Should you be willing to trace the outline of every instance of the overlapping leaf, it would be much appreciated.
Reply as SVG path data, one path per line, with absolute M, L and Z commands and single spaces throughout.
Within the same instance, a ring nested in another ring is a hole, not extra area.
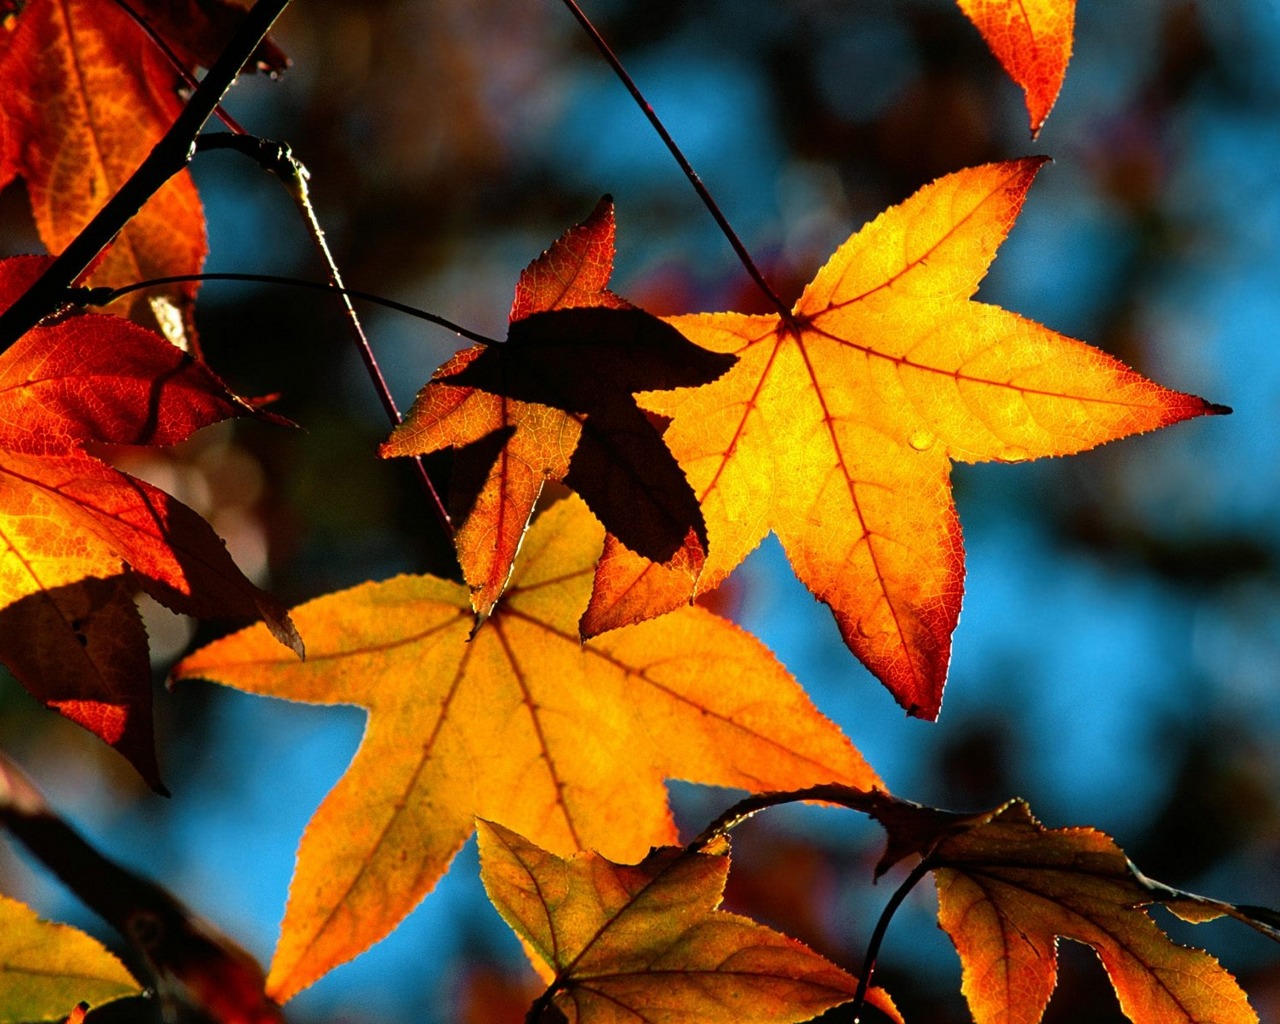
M 946 814 L 880 796 L 869 810 L 890 830 L 890 852 L 882 866 L 910 853 L 924 854 L 935 873 L 939 897 L 939 922 L 956 946 L 963 966 L 963 990 L 977 1024 L 1039 1024 L 1055 985 L 1057 937 L 1069 938 L 1093 946 L 1107 971 L 1124 1013 L 1136 1024 L 1257 1024 L 1257 1017 L 1234 978 L 1208 953 L 1171 943 L 1144 909 L 1153 902 L 1167 903 L 1184 918 L 1203 920 L 1227 912 L 1248 920 L 1238 909 L 1166 888 L 1141 876 L 1109 836 L 1089 828 L 1045 829 L 1019 800 L 991 812 L 969 817 Z
M 875 775 L 834 725 L 819 714 L 779 663 L 753 637 L 696 607 L 581 645 L 575 623 L 588 594 L 603 531 L 578 499 L 569 499 L 549 509 L 527 534 L 514 578 L 500 607 L 468 643 L 473 618 L 466 588 L 429 577 L 406 576 L 322 597 L 293 611 L 311 646 L 305 664 L 281 655 L 265 629 L 254 627 L 195 652 L 174 670 L 177 678 L 207 678 L 251 692 L 322 704 L 355 704 L 370 711 L 366 734 L 349 769 L 318 809 L 305 834 L 268 986 L 282 1001 L 386 934 L 429 891 L 472 830 L 474 815 L 500 822 L 560 855 L 591 847 L 616 860 L 638 859 L 652 846 L 675 838 L 662 780 L 676 778 L 759 791 L 832 778 L 863 786 Z
M 511 830 L 483 821 L 478 824 L 482 878 L 492 903 L 522 939 L 555 997 L 545 1002 L 541 1021 L 565 1020 L 573 1024 L 622 1024 L 641 1020 L 655 1024 L 787 1023 L 806 1020 L 851 999 L 857 988 L 856 980 L 799 942 L 745 918 L 718 909 L 729 867 L 727 842 L 720 840 L 718 850 L 693 852 L 671 847 L 656 849 L 634 866 L 614 863 L 591 851 L 566 860 L 539 848 Z M 899 1021 L 886 995 L 876 992 L 871 1002 Z
M 992 51 L 1008 73 L 1024 91 L 1033 135 L 1039 132 L 1059 95 L 1072 51 L 1076 0 L 957 0 L 962 10 L 979 29 Z
M 0 1021 L 5 1024 L 65 1017 L 81 1001 L 96 1005 L 141 992 L 141 988 L 121 962 L 95 939 L 72 926 L 41 920 L 34 911 L 17 901 L 0 894 Z
M 17 176 L 25 179 L 39 235 L 51 252 L 60 252 L 132 173 L 181 111 L 177 75 L 157 46 L 117 3 L 92 0 L 29 0 L 21 9 L 11 30 L 0 33 L 0 189 Z M 206 252 L 203 213 L 190 175 L 185 170 L 166 183 L 121 232 L 90 280 L 95 285 L 116 286 L 157 277 L 198 273 Z M 244 12 L 215 0 L 202 0 L 180 15 L 177 4 L 137 4 L 187 59 L 208 61 L 215 37 L 199 33 L 203 26 L 224 34 Z M 134 296 L 121 303 L 128 310 L 155 297 L 185 313 L 196 292 L 192 283 Z M 284 56 L 271 46 L 260 52 L 262 66 L 280 69 Z
M 282 607 L 243 576 L 212 529 L 197 514 L 157 488 L 119 472 L 84 450 L 87 444 L 171 445 L 201 426 L 251 412 L 207 368 L 151 332 L 115 316 L 78 313 L 31 330 L 0 357 L 0 658 L 37 697 L 89 728 L 126 755 L 153 785 L 158 785 L 150 728 L 150 676 L 145 637 L 130 598 L 138 585 L 171 609 L 199 616 L 264 617 L 280 640 L 300 650 L 300 642 Z M 0 261 L 0 308 L 6 308 L 46 265 L 44 258 L 28 257 Z
M 691 488 L 654 427 L 635 404 L 633 392 L 702 384 L 721 375 L 734 359 L 689 345 L 676 331 L 606 290 L 615 252 L 613 206 L 606 196 L 585 222 L 572 228 L 522 272 L 512 308 L 507 343 L 464 350 L 439 370 L 422 391 L 409 414 L 381 450 L 384 456 L 425 454 L 446 447 L 457 448 L 451 495 L 454 516 L 460 520 L 457 552 L 479 616 L 488 615 L 507 583 L 519 544 L 545 481 L 560 480 L 579 493 L 620 542 L 660 563 L 677 556 L 699 559 L 706 540 L 702 516 Z
M 670 318 L 692 341 L 740 360 L 724 377 L 702 388 L 641 396 L 643 406 L 672 420 L 664 436 L 701 500 L 710 544 L 698 588 L 716 587 L 771 529 L 778 535 L 799 578 L 832 609 L 846 643 L 913 715 L 934 719 L 940 704 L 963 587 L 963 549 L 949 482 L 951 461 L 1015 461 L 1077 452 L 1121 436 L 1224 410 L 1201 399 L 1160 388 L 1104 353 L 994 306 L 969 300 L 1014 221 L 1042 160 L 1030 159 L 969 169 L 940 179 L 885 213 L 842 245 L 805 291 L 789 317 L 704 314 Z M 687 603 L 694 586 L 690 575 L 644 562 L 615 543 L 607 546 L 583 629 L 588 635 Z

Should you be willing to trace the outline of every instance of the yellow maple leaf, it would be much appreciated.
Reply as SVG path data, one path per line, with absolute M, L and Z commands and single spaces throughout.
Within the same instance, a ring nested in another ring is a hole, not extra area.
M 679 606 L 695 591 L 716 587 L 772 529 L 781 541 L 799 578 L 832 609 L 846 643 L 912 715 L 933 719 L 938 715 L 963 588 L 963 548 L 949 481 L 951 463 L 1026 459 L 1077 452 L 1116 438 L 1227 409 L 1158 386 L 1104 353 L 1001 308 L 970 300 L 1010 227 L 1043 160 L 1032 158 L 968 169 L 940 179 L 880 216 L 838 248 L 786 317 L 716 313 L 673 317 L 668 320 L 698 345 L 739 358 L 725 376 L 701 388 L 641 395 L 643 406 L 672 420 L 664 437 L 701 501 L 710 545 L 700 577 L 644 561 L 615 542 L 608 543 L 582 630 L 587 636 Z
M 304 835 L 267 992 L 281 1002 L 388 933 L 434 885 L 473 830 L 474 815 L 500 822 L 559 854 L 591 848 L 620 861 L 639 859 L 651 846 L 676 839 L 662 780 L 672 778 L 759 791 L 833 780 L 863 787 L 876 784 L 875 774 L 836 727 L 816 711 L 792 676 L 753 637 L 703 609 L 694 608 L 581 645 L 575 624 L 589 591 L 603 530 L 575 497 L 548 509 L 529 532 L 505 599 L 471 641 L 472 613 L 468 588 L 430 577 L 406 576 L 321 597 L 294 610 L 299 628 L 313 638 L 305 663 L 277 656 L 267 630 L 248 629 L 195 652 L 175 669 L 176 678 L 201 677 L 260 694 L 324 704 L 353 704 L 369 709 L 368 729 L 352 764 L 315 814 Z

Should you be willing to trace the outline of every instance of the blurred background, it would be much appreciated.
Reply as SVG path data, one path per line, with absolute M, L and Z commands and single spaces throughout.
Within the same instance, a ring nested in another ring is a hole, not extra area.
M 1155 879 L 1224 899 L 1280 907 L 1280 355 L 1280 6 L 1273 0 L 1080 0 L 1074 56 L 1060 100 L 1038 140 L 1030 140 L 1021 96 L 952 0 L 589 0 L 587 6 L 773 283 L 788 302 L 849 233 L 939 174 L 1033 152 L 1052 156 L 979 296 L 1109 351 L 1158 381 L 1235 407 L 1231 417 L 1200 420 L 1061 461 L 955 468 L 954 482 L 968 553 L 968 587 L 940 722 L 910 721 L 842 646 L 828 612 L 795 581 L 777 543 L 766 542 L 717 601 L 774 650 L 902 797 L 972 811 L 1023 795 L 1046 824 L 1102 827 Z M 551 0 L 305 0 L 289 10 L 274 36 L 295 63 L 281 81 L 243 80 L 227 106 L 251 132 L 288 141 L 311 170 L 318 211 L 348 281 L 501 337 L 518 271 L 609 191 L 618 205 L 617 291 L 654 312 L 767 309 L 670 157 L 563 7 Z M 373 456 L 388 426 L 331 301 L 282 287 L 206 284 L 196 313 L 208 361 L 243 395 L 280 394 L 275 408 L 303 430 L 243 422 L 210 429 L 171 456 L 131 455 L 129 465 L 201 510 L 226 538 L 243 568 L 288 603 L 403 570 L 455 573 L 447 546 L 408 468 Z M 103 851 L 160 881 L 268 962 L 278 929 L 299 834 L 359 743 L 363 713 L 269 702 L 196 682 L 169 694 L 159 684 L 178 654 L 228 628 L 154 613 L 147 619 L 156 660 L 160 761 L 172 800 L 154 797 L 111 751 L 39 706 L 13 681 L 0 681 L 0 742 Z M 301 995 L 286 1011 L 293 1022 L 519 1021 L 537 989 L 516 942 L 484 899 L 469 845 L 446 880 L 393 936 Z M 728 903 L 798 936 L 854 972 L 895 878 L 870 886 L 880 835 L 849 813 L 809 808 L 778 813 L 739 832 Z M 323 277 L 302 225 L 280 185 L 241 157 L 212 152 L 194 166 L 210 225 L 209 269 Z M 913 1024 L 966 1021 L 959 969 L 923 885 L 891 926 L 877 975 Z M 459 341 L 427 323 L 369 308 L 365 324 L 402 407 Z M 1243 982 L 1263 1020 L 1280 1020 L 1280 949 L 1237 925 L 1172 926 L 1178 940 L 1209 947 Z M 1123 1020 L 1092 952 L 1068 943 L 1048 1022 Z M 0 887 L 53 917 L 102 931 L 57 884 L 0 846 Z M 0 253 L 38 250 L 21 189 L 0 194 Z M 679 817 L 692 834 L 737 796 L 675 783 Z

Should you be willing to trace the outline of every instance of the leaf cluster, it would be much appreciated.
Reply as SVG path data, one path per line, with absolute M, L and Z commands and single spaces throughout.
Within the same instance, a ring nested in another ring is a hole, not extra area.
M 186 654 L 170 674 L 307 704 L 358 706 L 368 718 L 358 751 L 303 833 L 279 940 L 268 971 L 162 889 L 107 860 L 63 821 L 12 763 L 0 762 L 0 823 L 130 942 L 136 974 L 90 938 L 0 897 L 0 1020 L 55 1019 L 153 988 L 167 1017 L 268 1024 L 301 991 L 389 934 L 438 883 L 465 842 L 478 830 L 483 884 L 545 985 L 527 1021 L 801 1021 L 851 1001 L 853 1014 L 904 1021 L 889 993 L 869 984 L 885 927 L 913 885 L 933 874 L 941 925 L 961 958 L 964 995 L 976 1024 L 1036 1024 L 1055 986 L 1060 937 L 1094 947 L 1129 1018 L 1137 1024 L 1247 1024 L 1258 1019 L 1235 979 L 1209 954 L 1170 943 L 1147 912 L 1156 903 L 1193 922 L 1227 914 L 1276 939 L 1275 915 L 1183 893 L 1142 876 L 1109 837 L 1089 828 L 1045 829 L 1019 800 L 977 815 L 923 807 L 898 797 L 771 652 L 737 625 L 700 605 L 770 532 L 778 537 L 799 580 L 831 610 L 842 641 L 911 716 L 939 717 L 964 586 L 964 547 L 949 478 L 953 464 L 1057 457 L 1229 409 L 1149 381 L 1113 356 L 974 296 L 1024 205 L 1043 159 L 1009 159 L 951 171 L 885 211 L 835 249 L 792 306 L 779 299 L 656 116 L 653 123 L 719 221 L 771 312 L 651 314 L 611 289 L 617 225 L 609 196 L 529 264 L 516 282 L 505 340 L 478 337 L 435 370 L 402 421 L 348 297 L 347 322 L 393 423 L 375 454 L 389 460 L 451 455 L 448 485 L 417 461 L 425 495 L 448 533 L 463 582 L 412 572 L 319 595 L 288 610 L 237 567 L 208 521 L 168 492 L 114 467 L 123 449 L 166 449 L 225 419 L 282 421 L 234 393 L 204 360 L 192 313 L 206 245 L 200 202 L 182 159 L 215 109 L 244 150 L 281 176 L 330 271 L 330 289 L 346 293 L 309 198 L 306 170 L 283 148 L 252 139 L 217 104 L 241 68 L 279 74 L 288 60 L 264 35 L 284 1 L 243 10 L 217 0 L 173 4 L 32 0 L 7 13 L 0 39 L 0 187 L 22 178 L 47 256 L 0 260 L 0 505 L 0 660 L 36 698 L 113 746 L 159 792 L 148 641 L 134 598 L 141 592 L 188 616 L 262 620 Z M 767 808 L 809 799 L 870 814 L 888 834 L 881 872 L 905 859 L 913 864 L 878 925 L 859 978 L 776 930 L 721 908 L 733 826 Z M 1033 134 L 1049 116 L 1071 56 L 1074 0 L 958 0 L 1025 96 Z M 752 793 L 683 847 L 664 784 L 672 778 Z M 637 98 L 639 93 L 585 12 L 565 3 Z M 109 314 L 77 308 L 87 297 L 114 306 Z

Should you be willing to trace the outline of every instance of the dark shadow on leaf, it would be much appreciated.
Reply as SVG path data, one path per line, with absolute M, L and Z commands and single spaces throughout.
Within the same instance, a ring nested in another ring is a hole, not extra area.
M 156 791 L 166 793 L 159 776 L 154 742 L 152 682 L 147 636 L 132 596 L 138 587 L 128 578 L 122 576 L 106 579 L 86 578 L 76 583 L 32 594 L 0 610 L 0 660 L 26 689 L 41 702 L 90 731 L 121 753 Z
M 453 452 L 448 503 L 450 516 L 455 523 L 462 523 L 469 517 L 492 469 L 503 449 L 516 431 L 515 425 L 506 425 L 469 444 L 460 447 Z
M 580 494 L 609 531 L 632 550 L 656 562 L 666 562 L 680 548 L 691 529 L 706 546 L 706 530 L 697 500 L 681 469 L 662 441 L 661 432 L 637 407 L 634 393 L 704 385 L 718 378 L 736 362 L 736 357 L 701 349 L 660 319 L 637 309 L 577 308 L 533 314 L 512 324 L 506 344 L 492 345 L 447 382 L 514 399 L 553 407 L 581 419 L 584 429 L 565 481 Z

